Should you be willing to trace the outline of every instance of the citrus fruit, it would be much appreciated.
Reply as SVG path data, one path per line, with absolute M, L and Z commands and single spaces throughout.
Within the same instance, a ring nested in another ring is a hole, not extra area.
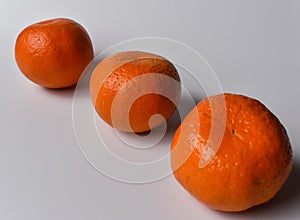
M 91 40 L 86 30 L 78 23 L 72 20 L 64 18 L 55 18 L 57 19 L 47 20 L 33 24 L 27 27 L 18 35 L 15 46 L 15 58 L 18 66 L 21 71 L 28 79 L 41 86 L 49 88 L 62 88 L 71 86 L 77 83 L 83 71 L 93 58 L 93 49 Z
M 181 87 L 178 73 L 174 65 L 165 58 L 152 53 L 136 51 L 125 51 L 110 56 L 101 61 L 95 68 L 92 73 L 90 80 L 90 93 L 92 101 L 99 116 L 106 122 L 113 127 L 121 131 L 134 132 L 143 132 L 148 131 L 158 126 L 170 117 L 175 110 L 180 98 Z
M 292 151 L 288 136 L 283 126 L 277 118 L 260 102 L 254 99 L 240 95 L 232 94 L 222 94 L 206 98 L 196 106 L 186 117 L 176 132 L 171 147 L 171 164 L 175 178 L 190 194 L 211 208 L 218 210 L 232 212 L 242 211 L 254 206 L 267 202 L 278 192 L 286 181 L 291 171 L 292 165 Z M 212 127 L 216 132 L 224 130 L 218 150 L 214 152 L 212 144 L 216 142 L 209 139 L 210 132 L 212 132 Z M 221 119 L 218 116 L 222 107 L 222 98 L 226 107 L 225 123 L 220 123 Z M 205 166 L 201 166 L 202 157 L 211 158 Z M 215 124 L 212 124 L 212 117 L 216 117 Z M 214 106 L 214 110 L 212 110 L 212 102 Z

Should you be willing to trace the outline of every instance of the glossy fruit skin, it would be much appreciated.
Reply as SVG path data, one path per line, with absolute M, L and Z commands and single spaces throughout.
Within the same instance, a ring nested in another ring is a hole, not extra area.
M 287 180 L 292 168 L 292 149 L 286 131 L 280 122 L 263 104 L 256 100 L 241 95 L 231 94 L 221 94 L 206 99 L 199 103 L 186 117 L 176 132 L 171 147 L 171 165 L 176 179 L 190 194 L 209 207 L 220 211 L 235 212 L 242 211 L 266 202 L 273 198 Z M 202 154 L 207 148 L 208 139 L 211 127 L 211 117 L 212 113 L 209 100 L 217 104 L 222 96 L 225 98 L 226 106 L 226 123 L 224 135 L 218 150 L 215 155 L 204 168 L 199 168 L 199 162 Z M 198 127 L 198 122 L 200 122 L 199 130 L 195 133 L 194 127 Z M 190 139 L 194 134 L 197 139 Z
M 149 121 L 152 115 L 158 114 L 162 116 L 167 120 L 174 112 L 179 101 L 181 89 L 179 75 L 174 65 L 166 59 L 160 56 L 151 53 L 136 51 L 124 51 L 108 57 L 99 63 L 93 72 L 90 81 L 90 92 L 92 101 L 99 116 L 111 126 L 121 131 L 132 132 L 143 132 L 148 131 L 160 125 L 163 121 L 155 119 L 153 125 L 149 126 Z M 136 100 L 130 104 L 129 112 L 125 107 L 133 96 L 136 96 Z M 147 90 L 155 91 L 142 95 L 142 91 Z M 167 92 L 169 95 L 166 97 L 159 93 Z M 168 81 L 176 81 L 175 85 Z M 129 125 L 125 124 L 127 119 L 129 120 Z
M 43 87 L 56 89 L 68 87 L 76 84 L 87 65 L 92 61 L 94 54 L 91 40 L 86 30 L 79 24 L 71 19 L 61 18 L 57 18 L 33 24 L 27 27 L 18 35 L 15 46 L 15 57 L 18 67 L 25 76 L 33 82 Z

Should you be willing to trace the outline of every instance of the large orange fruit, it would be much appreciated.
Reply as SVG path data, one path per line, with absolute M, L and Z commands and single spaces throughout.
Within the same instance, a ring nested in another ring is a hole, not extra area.
M 15 58 L 18 66 L 22 73 L 29 79 L 39 85 L 49 88 L 62 88 L 71 86 L 77 83 L 83 71 L 93 58 L 94 57 L 92 43 L 88 34 L 84 28 L 79 24 L 72 20 L 64 18 L 58 18 L 37 23 L 26 27 L 17 37 L 15 48 Z
M 181 89 L 179 76 L 175 67 L 170 61 L 160 56 L 151 53 L 135 51 L 128 51 L 118 53 L 108 57 L 99 63 L 94 70 L 90 79 L 90 90 L 91 98 L 97 112 L 102 119 L 110 125 L 115 128 L 122 131 L 139 132 L 144 132 L 149 130 L 158 126 L 171 116 L 175 110 L 180 98 Z M 155 115 L 160 115 L 163 117 L 155 117 Z
M 281 188 L 286 181 L 291 171 L 292 163 L 292 154 L 290 142 L 286 132 L 283 126 L 280 122 L 262 103 L 254 99 L 240 95 L 230 94 L 212 96 L 202 101 L 188 114 L 176 132 L 171 147 L 172 151 L 171 156 L 171 165 L 176 179 L 190 194 L 211 208 L 218 210 L 235 212 L 245 210 L 249 208 L 269 201 Z M 217 147 L 212 144 L 219 142 L 216 140 L 209 140 L 211 128 L 215 129 L 215 132 L 224 131 L 218 150 L 214 151 Z M 226 107 L 226 114 L 221 114 L 222 104 L 222 99 Z M 202 166 L 202 157 L 210 159 L 206 165 Z M 226 117 L 223 124 L 221 118 L 217 115 L 222 115 Z M 212 123 L 212 116 L 215 117 L 214 126 Z M 211 103 L 214 107 L 212 112 Z

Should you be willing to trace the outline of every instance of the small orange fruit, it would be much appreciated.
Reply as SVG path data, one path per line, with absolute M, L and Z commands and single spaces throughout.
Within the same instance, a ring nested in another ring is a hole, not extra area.
M 176 179 L 190 194 L 208 206 L 217 210 L 234 212 L 245 210 L 268 201 L 278 192 L 286 181 L 291 171 L 292 165 L 292 151 L 288 136 L 283 126 L 277 118 L 260 102 L 254 99 L 240 95 L 230 94 L 221 94 L 205 99 L 196 106 L 186 117 L 176 132 L 171 147 L 171 165 Z M 212 144 L 216 142 L 208 139 L 212 128 L 221 131 L 225 128 L 218 150 L 214 152 Z M 221 123 L 220 115 L 222 107 L 222 99 L 225 99 L 226 113 L 225 123 Z M 207 158 L 212 157 L 205 166 L 201 167 L 201 160 L 202 156 Z M 217 118 L 212 125 L 212 116 Z M 214 107 L 212 112 L 212 104 Z
M 121 131 L 144 132 L 149 130 L 158 126 L 170 117 L 175 110 L 180 98 L 181 89 L 179 76 L 176 69 L 172 63 L 166 59 L 160 56 L 151 53 L 135 51 L 127 51 L 118 53 L 108 57 L 99 63 L 94 70 L 90 79 L 90 92 L 91 98 L 97 112 L 102 119 L 110 125 Z M 163 117 L 151 117 L 158 114 Z
M 84 28 L 79 24 L 72 20 L 64 18 L 55 19 L 44 21 L 26 27 L 17 37 L 15 48 L 15 58 L 18 66 L 22 73 L 29 79 L 39 85 L 49 88 L 62 88 L 71 86 L 77 83 L 83 71 L 93 58 L 94 57 L 92 43 L 88 34 Z

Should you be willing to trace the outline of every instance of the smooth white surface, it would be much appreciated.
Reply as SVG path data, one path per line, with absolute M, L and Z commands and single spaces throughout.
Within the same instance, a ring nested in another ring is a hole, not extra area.
M 284 1 L 263 0 L 249 1 L 230 0 L 226 1 L 161 1 L 157 0 L 147 1 L 130 0 L 126 1 L 101 1 L 93 0 L 79 1 L 75 0 L 61 1 L 13 0 L 7 1 L 1 0 L 0 9 L 0 77 L 1 122 L 0 129 L 1 144 L 0 151 L 0 219 L 10 220 L 25 219 L 73 219 L 174 219 L 296 219 L 300 214 L 299 206 L 300 198 L 299 186 L 300 166 L 300 135 L 299 103 L 300 39 L 299 16 L 300 4 L 298 0 Z M 180 41 L 195 49 L 204 56 L 216 72 L 224 91 L 242 93 L 257 98 L 266 104 L 280 119 L 287 129 L 293 147 L 295 164 L 291 177 L 280 193 L 269 203 L 242 213 L 231 214 L 216 212 L 207 208 L 193 198 L 179 186 L 172 176 L 151 184 L 133 185 L 117 182 L 98 173 L 86 160 L 79 150 L 73 130 L 72 115 L 72 107 L 73 89 L 57 91 L 43 89 L 33 84 L 23 77 L 17 68 L 14 58 L 14 45 L 17 35 L 26 26 L 37 21 L 55 17 L 69 17 L 81 23 L 90 33 L 97 53 L 118 42 L 138 37 L 165 37 Z

